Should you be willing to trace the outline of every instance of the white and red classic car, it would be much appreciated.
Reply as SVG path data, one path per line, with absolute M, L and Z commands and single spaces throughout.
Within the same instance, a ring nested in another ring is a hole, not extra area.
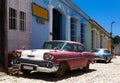
M 64 75 L 66 70 L 71 70 L 81 68 L 86 71 L 90 70 L 89 69 L 89 65 L 90 63 L 94 63 L 94 54 L 90 52 L 85 52 L 85 48 L 84 47 L 81 43 L 69 41 L 55 40 L 53 41 L 49 41 L 45 42 L 42 49 L 25 50 L 16 50 L 14 53 L 14 55 L 20 57 L 18 58 L 13 60 L 12 63 L 13 68 L 19 68 L 20 71 L 24 73 L 22 74 L 28 74 L 32 71 L 42 72 L 51 73 L 55 73 L 55 75 L 59 77 Z

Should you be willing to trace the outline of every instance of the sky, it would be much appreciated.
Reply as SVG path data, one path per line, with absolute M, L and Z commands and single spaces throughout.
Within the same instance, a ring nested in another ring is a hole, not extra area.
M 110 33 L 111 31 L 111 24 L 114 20 L 115 23 L 112 24 L 112 32 L 113 34 L 111 35 L 116 36 L 116 35 L 120 36 L 120 0 L 70 0 L 76 5 L 85 13 L 92 19 L 94 20 L 100 25 L 108 32 Z

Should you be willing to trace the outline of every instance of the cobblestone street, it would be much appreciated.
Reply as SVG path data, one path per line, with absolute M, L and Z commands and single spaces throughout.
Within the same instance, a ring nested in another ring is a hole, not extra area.
M 90 65 L 90 71 L 85 73 L 85 72 L 80 71 L 82 70 L 76 70 L 67 72 L 65 76 L 66 77 L 58 78 L 54 77 L 54 74 L 38 73 L 33 73 L 28 76 L 23 75 L 23 74 L 11 76 L 10 75 L 6 75 L 0 76 L 0 83 L 47 83 L 45 82 L 52 83 L 120 83 L 120 70 L 119 72 L 120 68 L 120 58 L 118 55 L 117 57 L 112 59 L 111 63 L 106 63 L 102 62 L 93 64 Z

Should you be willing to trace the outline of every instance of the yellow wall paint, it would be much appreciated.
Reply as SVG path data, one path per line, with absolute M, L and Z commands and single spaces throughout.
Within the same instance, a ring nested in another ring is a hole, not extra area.
M 48 20 L 48 11 L 47 10 L 43 8 L 38 6 L 39 5 L 33 4 L 32 5 L 33 13 L 34 15 L 42 18 Z
M 108 48 L 111 52 L 111 39 L 108 39 L 107 42 L 107 50 Z

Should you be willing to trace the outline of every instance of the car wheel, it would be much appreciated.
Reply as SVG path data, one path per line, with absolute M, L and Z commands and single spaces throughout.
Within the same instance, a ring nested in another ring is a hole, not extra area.
M 67 66 L 63 63 L 61 63 L 57 72 L 56 73 L 56 77 L 61 77 L 65 75 L 66 67 Z
M 88 72 L 89 70 L 89 66 L 90 64 L 89 61 L 85 67 L 83 67 L 83 71 Z
M 110 63 L 111 62 L 111 58 L 107 57 L 105 61 L 106 63 Z
M 97 63 L 97 60 L 94 60 L 95 63 Z
M 22 73 L 26 75 L 30 74 L 31 71 L 29 70 L 23 70 L 25 69 L 21 70 Z
M 112 59 L 113 58 L 109 59 L 108 63 L 109 62 L 110 63 Z
M 107 57 L 105 59 L 105 63 L 108 63 L 109 61 Z

